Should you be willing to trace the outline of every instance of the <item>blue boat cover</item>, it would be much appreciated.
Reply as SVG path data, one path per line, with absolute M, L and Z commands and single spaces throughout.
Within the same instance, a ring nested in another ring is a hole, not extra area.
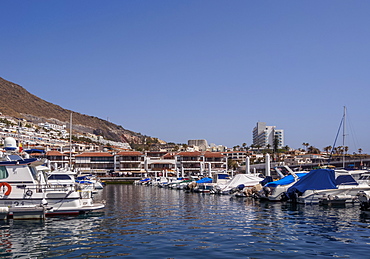
M 30 158 L 28 159 L 15 160 L 9 161 L 0 161 L 0 165 L 24 165 L 29 164 L 38 160 L 35 158 Z
M 146 178 L 139 181 L 143 182 L 146 181 L 150 181 L 150 178 Z
M 208 177 L 206 177 L 201 179 L 195 182 L 199 183 L 212 183 L 212 179 Z
M 335 177 L 335 171 L 331 169 L 317 169 L 311 171 L 304 177 L 288 189 L 287 192 L 288 196 L 289 196 L 295 192 L 303 193 L 307 190 L 314 190 L 333 189 L 337 189 Z
M 45 150 L 37 149 L 26 149 L 28 150 L 24 150 L 24 152 L 29 153 L 45 153 Z
M 270 187 L 275 187 L 279 185 L 287 185 L 293 183 L 295 180 L 293 176 L 292 175 L 288 175 L 283 178 L 279 180 L 267 183 L 265 186 Z M 309 173 L 296 173 L 296 174 L 298 177 L 300 179 L 308 174 Z

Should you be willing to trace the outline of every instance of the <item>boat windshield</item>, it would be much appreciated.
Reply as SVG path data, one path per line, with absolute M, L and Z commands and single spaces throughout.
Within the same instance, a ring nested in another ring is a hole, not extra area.
M 72 180 L 70 176 L 69 175 L 61 174 L 52 174 L 54 175 L 50 175 L 48 179 L 49 180 Z
M 364 175 L 360 176 L 359 180 L 369 180 L 370 179 L 370 175 Z
M 29 168 L 31 172 L 33 179 L 37 181 L 38 180 L 37 177 L 37 170 L 33 167 L 30 166 Z

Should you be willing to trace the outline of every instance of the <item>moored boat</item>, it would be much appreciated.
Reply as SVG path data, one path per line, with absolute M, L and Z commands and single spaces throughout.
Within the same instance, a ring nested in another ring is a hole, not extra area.
M 246 189 L 248 189 L 252 188 L 260 183 L 264 179 L 257 175 L 249 173 L 247 174 L 237 174 L 231 179 L 225 183 L 224 184 L 216 185 L 212 192 L 214 192 L 218 194 L 231 194 L 238 191 L 239 190 L 246 191 Z
M 334 199 L 343 203 L 355 202 L 357 199 L 357 194 L 361 191 L 370 191 L 370 186 L 367 184 L 357 182 L 353 176 L 357 173 L 353 171 L 349 172 L 345 170 L 321 169 L 316 169 L 311 171 L 304 177 L 289 188 L 286 193 L 288 200 L 292 202 L 307 204 L 324 203 Z M 359 173 L 363 173 L 363 171 L 359 171 Z
M 275 201 L 282 201 L 286 199 L 285 193 L 288 189 L 290 187 L 295 183 L 298 181 L 308 173 L 306 172 L 292 172 L 291 174 L 286 176 L 279 180 L 270 182 L 264 185 L 262 189 L 258 192 L 256 193 L 254 197 L 258 199 L 264 200 Z
M 370 191 L 360 191 L 357 195 L 358 199 L 360 203 L 360 208 L 361 212 L 364 216 L 369 217 L 370 215 Z
M 88 174 L 83 174 L 77 175 L 76 180 L 74 180 L 78 183 L 83 184 L 88 184 L 92 185 L 93 189 L 98 190 L 100 190 L 104 188 L 103 183 L 94 175 L 87 173 Z
M 19 155 L 9 151 L 7 155 L 3 156 L 0 162 L 0 209 L 12 211 L 19 209 L 43 208 L 45 211 L 45 215 L 78 214 L 87 213 L 91 211 L 104 208 L 104 204 L 100 203 L 94 203 L 91 190 L 81 188 L 78 184 L 73 185 L 61 184 L 56 184 L 48 181 L 47 175 L 45 171 L 37 167 L 44 163 L 35 159 L 22 159 Z

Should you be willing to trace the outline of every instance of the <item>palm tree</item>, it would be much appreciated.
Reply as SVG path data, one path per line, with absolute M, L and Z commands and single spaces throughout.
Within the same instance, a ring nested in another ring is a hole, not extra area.
M 284 148 L 285 152 L 287 152 L 291 149 L 290 148 L 287 144 Z
M 238 145 L 237 145 L 233 147 L 234 152 L 235 151 L 239 151 L 240 150 L 240 146 Z
M 255 144 L 253 144 L 249 147 L 252 149 L 252 152 L 255 147 Z
M 234 160 L 230 159 L 229 158 L 227 162 L 228 164 L 228 168 L 235 170 L 236 170 L 238 166 L 238 162 Z
M 307 143 L 303 143 L 302 144 L 305 148 L 307 152 L 307 147 L 311 144 Z
M 332 146 L 326 146 L 328 147 L 324 147 L 323 149 L 326 153 L 330 153 L 328 152 L 332 150 Z
M 344 149 L 346 155 L 349 149 L 348 146 L 345 146 Z
M 260 148 L 263 146 L 259 145 L 256 145 L 255 146 L 258 150 L 258 154 L 260 150 Z
M 279 140 L 277 135 L 275 135 L 273 141 L 273 148 L 274 152 L 277 152 L 278 150 L 279 144 Z
M 337 149 L 337 154 L 342 154 L 343 152 L 343 146 L 338 146 Z
M 188 147 L 188 145 L 186 144 L 182 144 L 183 149 L 186 151 Z
M 308 152 L 312 154 L 320 154 L 321 153 L 319 149 L 313 146 L 311 146 L 308 148 Z
M 243 148 L 246 150 L 244 151 L 247 151 L 251 148 L 247 146 Z

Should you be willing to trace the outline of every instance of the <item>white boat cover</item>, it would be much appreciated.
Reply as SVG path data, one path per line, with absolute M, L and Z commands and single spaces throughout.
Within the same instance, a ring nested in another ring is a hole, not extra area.
M 227 191 L 237 187 L 238 186 L 242 184 L 246 187 L 251 187 L 256 185 L 264 179 L 252 174 L 237 174 L 229 181 L 223 186 L 220 186 L 222 190 L 223 191 Z

